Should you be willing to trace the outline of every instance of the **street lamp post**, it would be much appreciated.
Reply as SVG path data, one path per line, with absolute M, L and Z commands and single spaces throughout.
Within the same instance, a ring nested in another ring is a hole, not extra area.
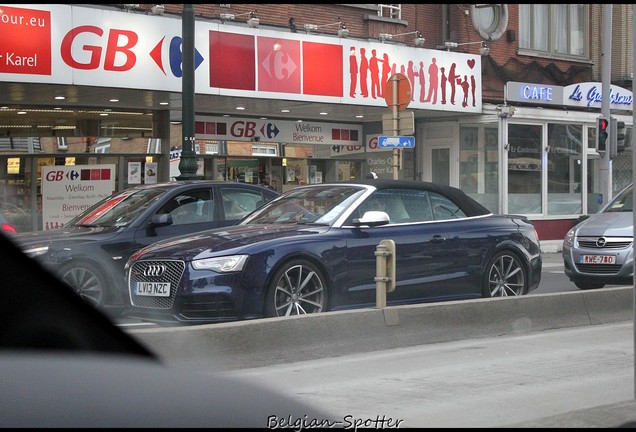
M 195 55 L 194 44 L 195 24 L 194 13 L 192 4 L 184 4 L 184 8 L 182 18 L 182 54 L 183 58 L 182 63 L 182 151 L 179 166 L 180 174 L 176 180 L 189 180 L 198 178 L 197 173 L 198 166 L 194 149 L 195 142 L 194 99 L 195 92 L 194 77 L 194 71 Z

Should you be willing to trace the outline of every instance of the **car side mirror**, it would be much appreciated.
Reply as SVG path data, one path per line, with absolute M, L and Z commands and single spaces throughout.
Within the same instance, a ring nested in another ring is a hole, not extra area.
M 166 226 L 174 224 L 173 223 L 173 219 L 171 214 L 155 214 L 151 219 L 151 223 L 150 221 L 151 226 L 156 227 Z
M 388 224 L 391 221 L 387 213 L 382 211 L 367 211 L 361 218 L 357 218 L 352 220 L 353 226 L 379 226 Z

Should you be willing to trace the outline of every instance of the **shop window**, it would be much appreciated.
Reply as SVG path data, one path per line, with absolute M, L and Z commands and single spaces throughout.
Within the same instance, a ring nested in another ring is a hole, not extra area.
M 450 184 L 450 148 L 435 148 L 431 150 L 432 166 L 432 182 L 446 185 Z
M 542 202 L 541 198 L 543 159 L 542 136 L 543 125 L 528 125 L 510 124 L 508 130 L 508 213 L 517 214 L 542 214 Z M 550 161 L 546 161 L 550 170 Z
M 460 157 L 459 168 L 460 172 L 459 187 L 470 196 L 495 213 L 498 209 L 498 157 L 498 130 L 496 126 L 489 125 L 460 126 Z
M 549 215 L 580 215 L 582 208 L 582 172 L 583 126 L 579 124 L 548 124 L 547 168 L 548 190 L 548 202 L 547 209 Z

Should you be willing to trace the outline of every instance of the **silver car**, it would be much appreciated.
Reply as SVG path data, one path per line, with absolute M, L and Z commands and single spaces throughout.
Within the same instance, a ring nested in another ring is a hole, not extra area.
M 564 261 L 565 273 L 569 278 L 579 289 L 590 289 L 601 288 L 608 284 L 633 285 L 633 223 L 632 184 L 618 194 L 605 206 L 597 213 L 579 223 L 570 230 L 564 238 L 562 254 Z

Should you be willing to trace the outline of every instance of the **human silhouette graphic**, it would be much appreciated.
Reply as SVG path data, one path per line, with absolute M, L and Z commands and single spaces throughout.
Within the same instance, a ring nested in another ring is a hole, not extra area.
M 381 78 L 380 89 L 382 93 L 381 97 L 382 96 L 384 96 L 384 89 L 388 80 L 390 72 L 391 72 L 391 64 L 387 53 L 383 53 L 382 63 L 382 67 Z
M 358 76 L 358 64 L 356 55 L 356 51 L 355 47 L 351 47 L 350 54 L 350 97 L 354 98 L 357 86 Z
M 471 86 L 472 102 L 472 106 L 474 107 L 476 106 L 475 93 L 476 84 L 474 75 L 471 75 L 470 80 L 471 78 Z
M 412 60 L 409 60 L 408 65 L 407 72 L 407 76 L 412 86 L 416 85 L 415 84 L 415 80 L 416 72 L 414 68 L 414 64 Z M 411 101 L 415 101 L 415 92 L 413 87 L 411 90 Z
M 438 80 L 439 79 L 438 74 L 438 67 L 436 63 L 436 58 L 432 58 L 432 61 L 428 68 L 429 80 L 429 89 L 427 97 L 425 102 L 431 102 L 435 105 L 437 102 L 437 96 L 439 83 Z
M 447 78 L 445 74 L 445 68 L 441 66 L 440 70 L 441 74 L 441 104 L 446 104 L 446 92 Z
M 366 56 L 366 49 L 361 47 L 360 52 L 361 57 L 360 60 L 360 90 L 363 97 L 368 97 L 368 92 L 367 79 L 369 68 L 368 60 Z
M 369 71 L 371 78 L 371 95 L 374 100 L 377 96 L 381 96 L 380 83 L 380 75 L 379 60 L 377 57 L 377 53 L 375 49 L 372 49 L 372 53 L 371 57 L 369 61 Z
M 461 77 L 460 76 L 456 74 L 456 65 L 457 64 L 453 63 L 452 64 L 449 71 L 448 78 L 449 84 L 450 82 L 451 90 L 450 102 L 453 106 L 455 104 L 456 86 L 457 83 L 458 85 L 461 81 L 457 79 Z
M 424 102 L 425 96 L 425 82 L 424 65 L 423 61 L 420 61 L 419 64 L 418 76 L 419 80 L 420 90 L 420 94 L 419 98 L 420 102 Z
M 391 74 L 393 75 L 395 74 L 397 70 L 396 71 L 397 66 L 395 62 L 394 64 L 393 62 L 391 70 Z
M 460 80 L 459 82 L 462 88 L 464 96 L 463 95 L 462 107 L 466 107 L 468 104 L 468 95 L 469 85 L 468 79 L 466 75 L 464 75 L 464 78 L 462 82 L 460 77 L 459 81 Z

